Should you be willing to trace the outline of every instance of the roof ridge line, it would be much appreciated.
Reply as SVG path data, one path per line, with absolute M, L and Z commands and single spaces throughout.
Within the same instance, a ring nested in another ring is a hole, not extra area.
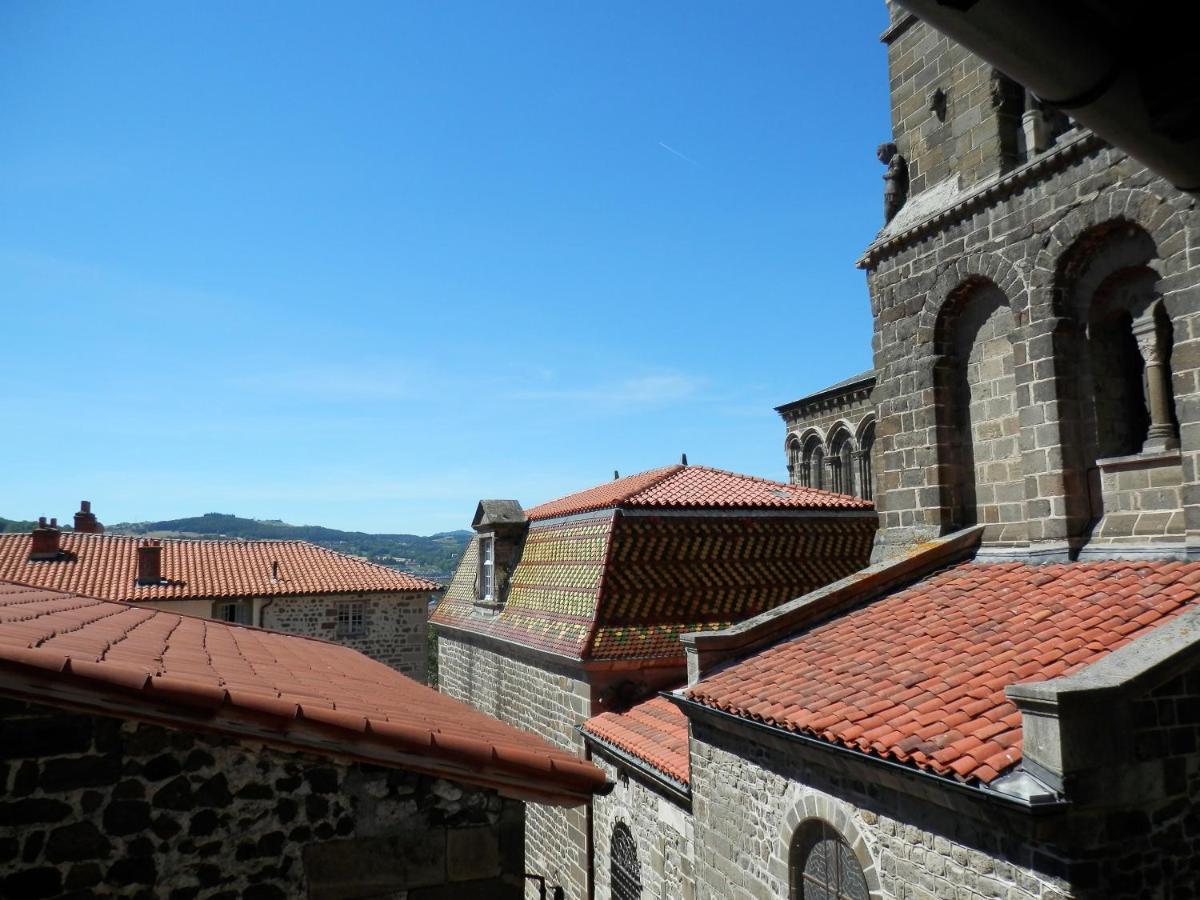
M 620 504 L 629 503 L 638 496 L 659 486 L 688 468 L 707 468 L 700 466 L 691 466 L 680 463 L 674 463 L 662 468 L 662 474 L 650 483 L 614 501 L 613 508 L 619 508 Z M 629 478 L 636 477 L 643 473 L 636 473 Z

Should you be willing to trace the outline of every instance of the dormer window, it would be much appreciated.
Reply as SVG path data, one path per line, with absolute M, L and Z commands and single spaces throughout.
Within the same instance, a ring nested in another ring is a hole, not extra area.
M 478 572 L 476 578 L 475 603 L 490 613 L 494 613 L 504 606 L 508 589 L 508 579 L 516 564 L 528 525 L 528 521 L 518 502 L 510 500 L 484 500 L 479 503 L 472 525 L 477 534 Z
M 490 603 L 495 602 L 495 538 L 491 534 L 479 537 L 479 600 Z

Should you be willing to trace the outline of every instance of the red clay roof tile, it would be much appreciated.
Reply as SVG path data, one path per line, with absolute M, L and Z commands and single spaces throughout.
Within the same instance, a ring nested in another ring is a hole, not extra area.
M 80 697 L 96 699 L 98 710 L 112 710 L 101 701 L 115 689 L 135 719 L 142 704 L 151 710 L 165 706 L 208 706 L 267 718 L 280 743 L 294 743 L 308 752 L 347 754 L 384 765 L 398 765 L 392 755 L 399 751 L 422 758 L 408 767 L 508 791 L 535 795 L 550 802 L 580 803 L 604 782 L 603 772 L 568 752 L 473 709 L 347 647 L 324 641 L 25 586 L 0 581 L 0 692 L 16 692 L 27 699 L 53 704 L 68 677 Z M 297 718 L 316 723 L 335 733 L 338 744 L 309 744 L 287 724 Z M 6 671 L 32 669 L 56 674 L 43 699 L 29 677 L 11 679 Z M 207 719 L 208 727 L 239 734 L 235 719 Z
M 704 679 L 685 692 L 694 701 L 784 729 L 801 732 L 868 753 L 911 762 L 920 768 L 968 781 L 989 782 L 1021 761 L 1021 716 L 1004 694 L 1006 685 L 1054 678 L 1093 662 L 1186 610 L 1200 599 L 1200 563 L 1158 561 L 1078 563 L 1051 565 L 965 563 L 936 574 L 913 586 L 817 626 Z
M 66 532 L 61 535 L 62 559 L 31 562 L 28 558 L 31 540 L 29 533 L 0 534 L 0 579 L 111 600 L 134 602 L 212 598 L 271 597 L 367 592 L 430 592 L 440 587 L 434 582 L 302 541 L 257 541 L 162 539 L 162 573 L 166 584 L 143 586 L 136 585 L 138 537 Z M 272 568 L 277 561 L 279 578 L 272 578 Z
M 703 466 L 673 465 L 625 477 L 539 505 L 526 512 L 531 521 L 611 508 L 674 509 L 746 509 L 870 510 L 874 507 L 870 501 L 822 490 L 768 480 Z
M 645 763 L 674 781 L 687 786 L 690 782 L 690 771 L 688 745 L 688 724 L 685 714 L 669 699 L 659 696 L 643 702 L 622 713 L 609 712 L 593 717 L 584 723 L 583 730 L 594 739 L 623 751 Z

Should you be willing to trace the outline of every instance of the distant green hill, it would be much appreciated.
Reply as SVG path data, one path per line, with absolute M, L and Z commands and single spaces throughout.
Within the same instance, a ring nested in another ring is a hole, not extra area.
M 445 583 L 449 581 L 470 535 L 470 531 L 454 531 L 425 536 L 402 534 L 374 534 L 344 531 L 318 526 L 295 526 L 276 520 L 254 520 L 230 514 L 209 513 L 202 516 L 153 522 L 105 524 L 106 531 L 115 534 L 144 535 L 153 537 L 214 539 L 223 538 L 304 540 L 344 553 L 360 557 Z M 0 518 L 0 531 L 28 531 L 34 523 Z

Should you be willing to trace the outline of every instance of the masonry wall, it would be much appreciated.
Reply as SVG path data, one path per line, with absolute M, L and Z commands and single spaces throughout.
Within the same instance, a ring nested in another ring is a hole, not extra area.
M 954 418 L 943 414 L 955 401 L 950 385 L 957 362 L 950 329 L 956 307 L 993 288 L 1001 292 L 1012 316 L 1011 340 L 1019 451 L 1019 500 L 1012 476 L 984 473 L 983 485 L 1004 490 L 993 511 L 976 511 L 1023 531 L 1031 548 L 1073 550 L 1084 544 L 1154 537 L 1157 541 L 1200 543 L 1200 483 L 1197 478 L 1200 431 L 1200 221 L 1194 201 L 1083 132 L 1030 166 L 1016 170 L 975 199 L 956 200 L 940 223 L 875 245 L 864 258 L 873 307 L 878 416 L 876 481 L 881 530 L 875 558 L 885 558 L 917 542 L 960 527 L 962 506 L 954 494 L 960 477 Z M 1168 349 L 1173 405 L 1182 451 L 1128 463 L 1122 471 L 1146 470 L 1146 476 L 1107 477 L 1096 457 L 1096 423 L 1089 419 L 1083 385 L 1088 372 L 1088 324 L 1074 294 L 1093 287 L 1086 272 L 1122 265 L 1120 241 L 1151 243 L 1149 265 L 1159 276 L 1155 285 L 1173 329 Z M 998 409 L 997 423 L 1009 413 Z
M 802 450 L 810 435 L 817 434 L 827 459 L 831 449 L 831 438 L 839 426 L 844 426 L 851 436 L 851 445 L 854 451 L 864 450 L 863 438 L 869 424 L 875 417 L 875 407 L 872 397 L 873 383 L 869 382 L 867 386 L 848 391 L 842 391 L 786 407 L 780 412 L 786 426 L 785 453 L 788 457 L 789 481 L 802 484 L 801 466 L 796 464 L 792 458 L 794 454 L 790 447 L 794 442 Z M 872 497 L 874 493 L 874 481 L 865 488 L 861 483 L 862 467 L 855 465 L 853 475 L 853 494 L 864 497 Z M 869 468 L 874 471 L 874 460 Z
M 429 595 L 425 593 L 360 593 L 334 596 L 278 597 L 263 609 L 262 624 L 265 628 L 330 640 L 355 649 L 423 683 L 427 674 L 427 649 L 426 638 Z M 350 603 L 364 603 L 364 628 L 357 632 L 340 631 L 337 624 L 338 606 Z
M 616 785 L 611 793 L 593 799 L 593 837 L 596 897 L 611 896 L 612 852 L 612 837 L 618 822 L 623 823 L 630 829 L 637 846 L 638 878 L 644 900 L 692 900 L 696 896 L 694 876 L 695 856 L 694 829 L 690 810 L 646 786 L 636 777 L 626 777 L 618 766 L 597 751 L 592 759 Z
M 891 95 L 893 136 L 901 154 L 907 158 L 912 193 L 918 193 L 957 173 L 965 185 L 973 184 L 998 171 L 1002 154 L 999 112 L 991 100 L 991 67 L 923 22 L 917 21 L 906 27 L 889 46 L 888 61 Z M 946 115 L 941 119 L 931 108 L 936 90 L 945 94 Z M 890 5 L 893 24 L 909 18 L 908 12 L 895 3 Z
M 874 899 L 923 900 L 930 898 L 1002 898 L 1006 900 L 1063 900 L 1070 895 L 1061 865 L 1047 843 L 1038 839 L 1034 818 L 1012 816 L 997 806 L 957 813 L 895 789 L 895 777 L 877 765 L 866 779 L 861 771 L 826 768 L 792 746 L 767 747 L 743 735 L 734 736 L 693 719 L 691 769 L 695 826 L 697 897 L 706 900 L 772 900 L 789 896 L 789 844 L 801 821 L 818 817 L 833 826 L 858 855 Z
M 419 900 L 521 897 L 523 805 L 489 791 L 407 772 L 289 753 L 229 739 L 0 699 L 0 896 L 22 898 L 95 896 L 224 900 L 280 900 L 384 895 Z
M 1179 675 L 1130 702 L 1127 752 L 1109 770 L 1094 772 L 1074 785 L 1074 793 L 1092 802 L 1077 831 L 1088 838 L 1077 852 L 1071 880 L 1081 896 L 1120 900 L 1197 895 L 1200 891 L 1200 736 L 1200 672 Z
M 582 753 L 582 740 L 575 727 L 592 714 L 592 689 L 577 671 L 514 658 L 507 649 L 504 654 L 439 632 L 439 690 L 508 723 L 539 735 L 562 748 Z M 529 804 L 526 813 L 526 871 L 546 876 L 551 884 L 564 886 L 568 900 L 583 900 L 587 895 L 588 846 L 587 809 L 565 808 Z M 532 883 L 527 889 L 527 898 L 538 896 Z

